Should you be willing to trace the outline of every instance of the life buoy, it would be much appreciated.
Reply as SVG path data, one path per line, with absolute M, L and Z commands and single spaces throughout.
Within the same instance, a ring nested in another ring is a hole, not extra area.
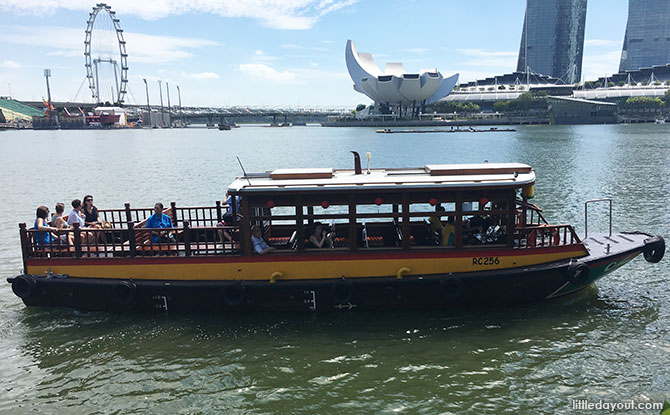
M 237 282 L 224 288 L 223 293 L 223 299 L 225 304 L 229 306 L 237 306 L 241 304 L 245 300 L 246 294 L 246 288 L 241 282 Z
M 568 281 L 574 284 L 582 284 L 588 280 L 590 272 L 589 268 L 586 264 L 578 262 L 573 262 L 568 266 L 567 277 Z
M 350 304 L 353 297 L 354 288 L 352 283 L 348 281 L 344 280 L 340 280 L 335 283 L 331 286 L 331 294 L 333 301 L 337 304 Z
M 646 261 L 652 263 L 658 263 L 664 257 L 665 247 L 665 243 L 663 238 L 659 236 L 657 240 L 648 244 L 643 251 L 643 255 Z
M 460 297 L 463 289 L 463 283 L 461 279 L 453 277 L 449 277 L 440 281 L 440 290 L 445 298 L 448 300 L 454 300 Z
M 114 298 L 116 302 L 122 305 L 127 305 L 131 303 L 135 298 L 137 288 L 136 284 L 131 281 L 121 281 L 116 283 L 114 287 Z
M 28 275 L 21 275 L 13 279 L 12 286 L 12 292 L 20 298 L 24 300 L 28 299 L 34 295 L 37 289 L 37 282 L 32 276 Z

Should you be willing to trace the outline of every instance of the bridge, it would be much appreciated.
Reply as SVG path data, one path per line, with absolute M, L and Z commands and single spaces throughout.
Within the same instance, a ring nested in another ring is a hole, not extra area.
M 238 106 L 232 107 L 171 107 L 169 111 L 166 106 L 151 105 L 152 121 L 164 124 L 169 124 L 171 119 L 173 123 L 178 122 L 197 124 L 211 124 L 243 121 L 247 122 L 278 123 L 301 122 L 320 122 L 325 121 L 331 116 L 338 116 L 351 115 L 351 109 L 342 107 L 327 107 L 273 108 L 263 107 L 259 108 Z M 103 105 L 89 102 L 78 102 L 52 101 L 54 108 L 59 111 L 63 108 L 67 108 L 70 113 L 75 114 L 81 111 L 92 112 L 94 108 Z M 126 105 L 122 106 L 136 116 L 146 118 L 147 105 Z M 40 101 L 24 101 L 25 104 L 40 109 L 44 109 L 44 103 Z

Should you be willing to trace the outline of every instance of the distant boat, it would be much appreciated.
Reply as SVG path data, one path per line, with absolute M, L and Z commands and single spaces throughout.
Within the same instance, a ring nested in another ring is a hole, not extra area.
M 229 124 L 219 124 L 218 129 L 224 131 L 224 130 L 227 131 L 232 129 L 231 125 Z
M 655 124 L 665 124 L 666 122 L 667 121 L 663 118 L 660 118 L 655 120 Z

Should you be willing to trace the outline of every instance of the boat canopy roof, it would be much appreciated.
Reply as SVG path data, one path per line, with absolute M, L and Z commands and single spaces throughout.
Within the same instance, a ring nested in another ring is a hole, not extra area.
M 482 163 L 480 164 L 436 164 L 426 165 L 422 168 L 401 168 L 381 169 L 363 170 L 361 174 L 356 174 L 354 169 L 308 168 L 277 169 L 271 172 L 253 173 L 238 178 L 228 187 L 231 193 L 305 192 L 389 190 L 401 190 L 396 186 L 403 186 L 403 190 L 438 189 L 520 188 L 535 184 L 535 172 L 529 165 L 518 163 Z

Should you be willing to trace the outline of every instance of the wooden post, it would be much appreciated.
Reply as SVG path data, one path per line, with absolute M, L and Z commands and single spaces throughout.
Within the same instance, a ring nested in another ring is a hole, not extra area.
M 243 255 L 252 255 L 251 238 L 250 221 L 251 219 L 250 214 L 250 210 L 248 197 L 244 197 L 241 199 L 242 221 L 241 219 L 240 234 L 242 251 Z M 233 202 L 233 207 L 235 204 Z
M 222 216 L 221 201 L 216 200 L 216 209 L 217 219 L 217 223 L 221 223 L 222 221 Z
M 305 240 L 304 219 L 302 200 L 301 196 L 297 196 L 295 201 L 296 215 L 296 232 L 297 252 L 304 252 L 305 246 L 304 242 Z
M 516 212 L 515 199 L 515 190 L 511 190 L 509 195 L 507 199 L 508 207 L 507 230 L 507 246 L 511 248 L 514 246 L 514 240 L 516 228 L 515 227 Z
M 403 250 L 410 250 L 410 232 L 409 200 L 409 196 L 406 192 L 402 192 L 402 234 L 403 239 L 402 242 L 402 246 Z
M 130 207 L 130 203 L 125 203 L 125 207 L 126 219 L 127 222 L 131 222 L 132 220 L 131 212 Z
M 31 252 L 29 235 L 27 231 L 26 223 L 19 223 L 20 233 L 20 239 L 22 251 L 23 263 L 23 272 L 27 274 L 26 263 L 26 259 L 30 257 Z
M 171 202 L 171 215 L 173 223 L 174 224 L 172 225 L 176 227 L 178 223 L 177 218 L 176 206 L 176 202 Z
M 184 234 L 185 254 L 187 257 L 191 256 L 190 235 L 189 221 L 183 221 Z
M 136 242 L 135 238 L 134 225 L 133 221 L 129 221 L 127 222 L 128 230 L 128 239 L 130 250 L 131 257 L 135 257 L 136 255 Z
M 456 249 L 463 249 L 463 192 L 456 192 L 455 212 L 455 216 L 456 215 L 454 223 L 455 228 L 455 232 L 454 245 Z
M 314 223 L 314 207 L 310 205 L 310 206 L 307 207 L 308 222 L 308 226 L 310 226 L 311 227 Z
M 74 230 L 74 238 L 75 256 L 76 258 L 80 258 L 82 256 L 81 237 L 80 223 L 75 223 L 73 224 Z
M 349 232 L 350 246 L 350 250 L 355 251 L 358 249 L 357 229 L 356 212 L 356 206 L 355 197 L 354 193 L 350 193 L 349 198 L 348 206 L 349 222 Z

